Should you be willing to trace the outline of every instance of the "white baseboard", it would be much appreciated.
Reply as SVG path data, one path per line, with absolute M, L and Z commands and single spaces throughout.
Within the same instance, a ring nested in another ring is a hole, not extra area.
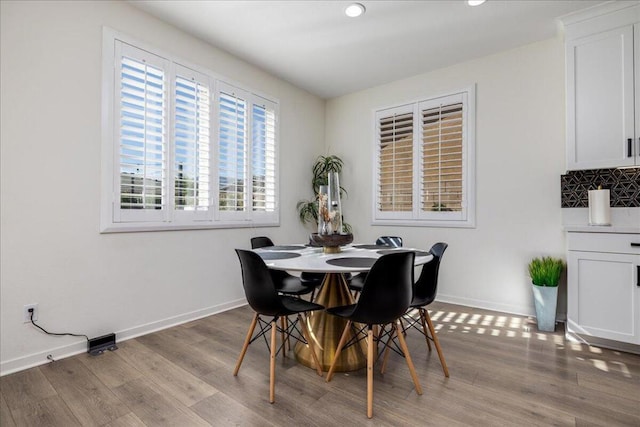
M 571 330 L 570 325 L 565 335 L 569 341 L 591 346 L 602 347 L 625 352 L 636 354 L 640 355 L 640 345 L 622 342 L 590 336 L 586 334 L 581 334 Z
M 121 331 L 116 331 L 117 342 L 120 342 L 192 321 L 239 307 L 248 304 L 244 298 L 234 301 L 160 320 Z M 87 351 L 86 341 L 82 341 L 72 344 L 53 348 L 40 352 L 3 362 L 0 365 L 0 377 L 9 374 L 48 363 L 47 356 L 50 355 L 57 360 L 83 353 Z M 437 301 L 442 302 L 526 316 L 536 316 L 533 307 L 497 303 L 490 301 L 480 300 L 460 297 L 443 294 L 438 294 Z M 560 322 L 566 319 L 566 313 L 558 313 L 557 317 Z
M 178 315 L 157 321 L 116 332 L 116 336 L 117 342 L 120 342 L 192 321 L 239 307 L 247 304 L 246 298 L 237 300 L 195 311 Z M 87 342 L 83 341 L 58 347 L 54 347 L 47 350 L 20 357 L 0 363 L 0 376 L 6 375 L 33 367 L 49 363 L 48 356 L 51 355 L 55 361 L 82 353 L 87 352 Z

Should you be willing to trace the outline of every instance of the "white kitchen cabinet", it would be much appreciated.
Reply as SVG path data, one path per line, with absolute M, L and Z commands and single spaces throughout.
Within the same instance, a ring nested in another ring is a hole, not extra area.
M 568 233 L 568 247 L 567 264 L 568 284 L 567 307 L 567 332 L 633 344 L 640 344 L 640 234 L 592 233 Z
M 590 15 L 584 19 L 574 17 L 565 23 L 566 35 L 567 143 L 567 169 L 572 170 L 605 168 L 640 165 L 640 92 L 636 86 L 640 86 L 639 68 L 640 64 L 640 24 L 640 4 L 633 7 L 609 4 L 602 15 L 593 16 L 594 10 L 589 11 Z M 613 6 L 623 9 L 610 12 Z

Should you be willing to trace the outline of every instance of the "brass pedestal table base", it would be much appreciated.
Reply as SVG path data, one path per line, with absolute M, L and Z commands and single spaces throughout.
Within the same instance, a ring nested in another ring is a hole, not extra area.
M 309 312 L 308 320 L 318 359 L 324 372 L 328 371 L 333 361 L 338 343 L 347 323 L 346 319 L 328 314 L 324 311 Z M 327 273 L 317 296 L 315 302 L 328 308 L 343 305 L 353 304 L 354 300 L 349 291 L 344 276 L 340 273 Z M 335 370 L 339 372 L 354 371 L 365 367 L 367 362 L 366 355 L 366 344 L 364 340 L 345 349 L 341 353 L 337 362 Z M 308 346 L 298 343 L 295 348 L 296 359 L 302 364 L 311 368 L 315 367 L 313 359 Z M 348 341 L 354 336 L 351 331 Z

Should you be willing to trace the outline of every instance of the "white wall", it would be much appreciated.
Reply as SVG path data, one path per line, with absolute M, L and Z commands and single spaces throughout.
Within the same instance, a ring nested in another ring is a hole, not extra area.
M 388 234 L 403 236 L 406 246 L 427 248 L 437 241 L 449 242 L 449 248 L 443 259 L 438 294 L 440 300 L 518 313 L 533 314 L 531 291 L 526 266 L 530 257 L 547 254 L 564 258 L 564 237 L 561 227 L 560 176 L 564 171 L 564 92 L 564 51 L 562 39 L 552 39 L 330 100 L 326 109 L 326 140 L 330 153 L 342 156 L 347 165 L 340 181 L 350 194 L 343 202 L 345 220 L 353 225 L 356 240 L 373 242 L 377 236 Z M 373 110 L 444 93 L 466 87 L 476 83 L 476 122 L 477 228 L 470 229 L 371 226 L 372 214 L 374 125 Z M 565 292 L 562 288 L 559 312 L 565 313 Z
M 231 307 L 244 301 L 239 266 L 232 248 L 249 246 L 249 237 L 263 233 L 283 243 L 304 240 L 306 232 L 297 219 L 295 208 L 297 200 L 309 197 L 308 183 L 312 161 L 324 150 L 324 101 L 273 77 L 122 2 L 1 2 L 1 262 L 0 271 L 1 319 L 0 357 L 2 374 L 46 361 L 46 355 L 60 356 L 87 349 L 83 339 L 48 337 L 22 321 L 23 304 L 38 303 L 40 324 L 52 330 L 84 333 L 92 337 L 115 331 L 121 339 Z M 101 118 L 101 52 L 103 24 L 239 82 L 248 87 L 277 97 L 281 104 L 281 228 L 155 232 L 99 235 Z
M 559 175 L 564 172 L 564 64 L 562 40 L 554 39 L 341 97 L 325 102 L 121 2 L 0 2 L 1 167 L 0 366 L 2 374 L 46 361 L 47 353 L 57 357 L 84 350 L 83 339 L 47 337 L 22 321 L 23 304 L 38 303 L 41 323 L 52 330 L 81 332 L 93 337 L 115 331 L 121 339 L 231 307 L 244 301 L 238 264 L 232 249 L 247 246 L 251 235 L 266 234 L 281 242 L 303 241 L 307 231 L 298 223 L 295 202 L 309 196 L 310 165 L 318 154 L 338 154 L 347 162 L 340 182 L 350 191 L 342 206 L 359 242 L 373 241 L 380 234 L 403 235 L 406 245 L 425 248 L 440 240 L 450 244 L 442 266 L 439 299 L 518 313 L 533 313 L 526 263 L 533 255 L 548 254 L 564 257 L 564 238 L 561 226 Z M 103 24 L 280 99 L 281 116 L 281 227 L 260 229 L 182 231 L 99 235 L 100 165 L 101 42 Z M 459 89 L 473 83 L 477 84 L 477 228 L 471 229 L 371 226 L 373 123 L 373 109 Z M 563 288 L 559 311 L 564 312 Z

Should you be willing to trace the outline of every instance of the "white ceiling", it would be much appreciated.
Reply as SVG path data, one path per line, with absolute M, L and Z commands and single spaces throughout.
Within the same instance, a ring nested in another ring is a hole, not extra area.
M 131 4 L 179 28 L 322 98 L 330 98 L 448 66 L 554 36 L 558 30 L 557 17 L 598 4 L 603 1 L 547 0 L 522 1 L 518 0 L 488 0 L 483 6 L 469 7 L 464 0 L 432 1 L 359 1 L 368 9 L 360 18 L 347 18 L 342 11 L 351 1 L 206 1 L 134 0 Z

